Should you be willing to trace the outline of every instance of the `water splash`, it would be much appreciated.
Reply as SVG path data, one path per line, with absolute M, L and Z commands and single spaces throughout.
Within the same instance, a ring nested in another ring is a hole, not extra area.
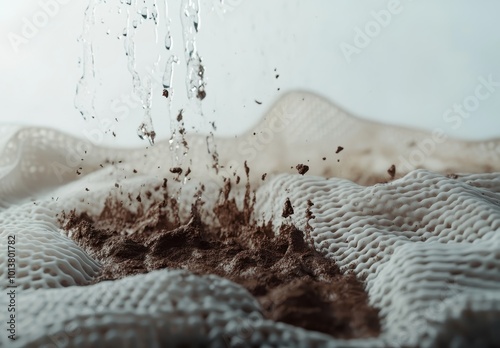
M 181 21 L 183 29 L 183 35 L 185 47 L 185 57 L 187 65 L 186 85 L 187 89 L 188 97 L 192 101 L 195 97 L 200 100 L 204 99 L 206 95 L 204 77 L 204 72 L 205 70 L 202 64 L 202 60 L 198 52 L 196 44 L 196 35 L 199 29 L 200 16 L 199 11 L 200 9 L 198 0 L 183 0 L 181 7 Z M 201 113 L 201 105 L 197 108 Z
M 156 103 L 157 95 L 163 95 L 167 99 L 162 99 L 167 105 L 171 128 L 170 147 L 173 166 L 181 166 L 188 150 L 188 145 L 185 138 L 186 131 L 184 121 L 188 117 L 192 120 L 199 117 L 204 122 L 208 122 L 204 119 L 201 102 L 206 96 L 205 70 L 196 43 L 196 37 L 200 27 L 200 0 L 180 0 L 180 16 L 182 31 L 183 46 L 187 71 L 185 78 L 187 101 L 184 105 L 184 111 L 172 112 L 172 100 L 175 93 L 172 83 L 176 65 L 179 61 L 178 57 L 171 52 L 174 43 L 171 31 L 171 14 L 167 1 L 147 0 L 121 0 L 118 5 L 119 13 L 123 12 L 122 21 L 127 21 L 116 31 L 123 44 L 127 69 L 131 77 L 133 98 L 142 106 L 143 115 L 137 129 L 137 135 L 142 139 L 147 139 L 153 146 L 156 135 L 153 123 L 153 99 Z M 95 85 L 94 56 L 90 31 L 95 24 L 95 10 L 98 5 L 107 1 L 101 0 L 89 0 L 84 29 L 84 55 L 83 60 L 84 74 L 78 86 L 77 97 L 79 109 L 84 117 L 95 114 L 93 99 L 96 93 Z M 154 30 L 155 48 L 161 52 L 151 59 L 152 54 L 142 48 L 144 31 Z M 212 131 L 207 139 L 207 151 L 214 157 L 214 168 L 218 169 L 217 154 Z M 116 12 L 116 5 L 113 5 L 113 12 Z M 157 68 L 164 64 L 164 70 Z M 92 93 L 83 93 L 88 90 Z M 89 99 L 88 94 L 93 94 Z
M 178 58 L 174 55 L 172 55 L 168 60 L 165 65 L 165 68 L 163 76 L 162 83 L 164 89 L 169 89 L 171 88 L 173 75 L 174 65 L 178 63 Z
M 156 3 L 154 2 L 148 6 L 145 1 L 141 9 L 134 11 L 129 8 L 127 10 L 127 23 L 124 47 L 127 60 L 127 67 L 132 78 L 133 93 L 140 99 L 144 112 L 142 121 L 137 130 L 138 136 L 142 139 L 148 139 L 151 145 L 154 145 L 156 133 L 154 129 L 152 117 L 152 102 L 153 86 L 151 76 L 155 75 L 153 70 L 141 78 L 136 66 L 135 48 L 136 40 L 135 38 L 138 27 L 146 20 L 153 19 L 155 23 L 155 35 L 157 38 L 157 16 Z M 132 7 L 134 9 L 138 9 L 138 1 L 135 0 Z M 159 59 L 154 63 L 156 65 Z
M 184 136 L 185 134 L 185 129 L 183 119 L 183 111 L 181 108 L 176 117 L 170 117 L 170 122 L 171 136 L 169 140 L 169 148 L 174 166 L 179 167 L 182 165 L 183 159 L 187 154 L 187 143 Z M 174 55 L 172 55 L 167 62 L 165 68 L 162 83 L 164 90 L 164 95 L 167 99 L 169 113 L 171 109 L 172 98 L 174 93 L 172 89 L 172 83 L 174 67 L 178 62 L 178 58 Z
M 186 138 L 186 132 L 183 112 L 182 108 L 175 119 L 171 118 L 171 129 L 173 129 L 172 134 L 169 140 L 169 149 L 172 156 L 172 163 L 178 167 L 182 166 L 184 157 L 187 155 L 189 148 Z
M 102 1 L 98 0 L 90 0 L 89 4 L 85 10 L 83 32 L 78 41 L 82 43 L 83 51 L 81 62 L 83 73 L 77 84 L 74 105 L 84 119 L 95 118 L 96 113 L 94 105 L 96 93 L 96 81 L 95 66 L 94 53 L 91 35 L 91 30 L 95 24 L 95 13 L 97 5 Z
M 201 105 L 201 101 L 207 96 L 205 77 L 205 68 L 202 63 L 202 59 L 198 52 L 196 41 L 196 36 L 200 28 L 200 6 L 198 0 L 183 0 L 181 4 L 181 20 L 183 31 L 184 45 L 184 50 L 187 68 L 186 80 L 185 80 L 189 102 L 191 109 L 195 110 L 195 113 L 199 115 L 205 124 L 209 121 L 205 119 Z M 214 133 L 212 131 L 206 138 L 207 151 L 211 156 L 213 160 L 212 166 L 218 174 L 219 169 L 218 154 L 214 138 Z
M 169 14 L 169 9 L 167 1 L 165 0 L 164 4 L 165 8 L 164 19 L 165 17 L 165 24 L 166 32 L 164 42 L 165 47 L 168 52 L 172 47 L 172 38 L 170 28 L 171 28 L 171 24 Z
M 153 128 L 151 111 L 152 105 L 152 82 L 150 77 L 146 76 L 144 85 L 140 85 L 140 96 L 144 111 L 143 122 L 139 126 L 137 131 L 138 135 L 141 139 L 147 138 L 152 146 L 156 137 L 156 133 Z

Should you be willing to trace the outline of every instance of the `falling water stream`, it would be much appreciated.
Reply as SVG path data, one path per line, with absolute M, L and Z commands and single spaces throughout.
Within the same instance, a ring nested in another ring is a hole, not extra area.
M 95 111 L 94 104 L 96 92 L 95 80 L 96 78 L 93 45 L 90 35 L 91 29 L 95 24 L 95 13 L 96 7 L 100 1 L 96 0 L 91 0 L 85 11 L 83 32 L 79 40 L 82 44 L 83 48 L 83 54 L 81 62 L 83 72 L 82 76 L 78 82 L 76 90 L 75 102 L 75 106 L 85 120 L 89 117 L 95 118 Z
M 166 97 L 162 101 L 167 103 L 167 116 L 170 121 L 170 132 L 169 146 L 173 167 L 180 167 L 188 150 L 188 145 L 185 139 L 186 130 L 182 119 L 186 117 L 199 117 L 202 123 L 207 123 L 203 115 L 202 102 L 206 95 L 205 70 L 196 43 L 196 37 L 200 27 L 200 7 L 199 0 L 181 0 L 179 12 L 173 11 L 166 0 L 119 0 L 118 13 L 126 13 L 126 24 L 117 39 L 123 39 L 124 53 L 126 57 L 127 72 L 130 78 L 134 100 L 139 101 L 142 108 L 142 120 L 138 123 L 137 134 L 142 139 L 147 139 L 150 145 L 154 145 L 156 134 L 152 114 L 154 97 L 158 94 Z M 96 27 L 96 10 L 110 2 L 105 0 L 89 0 L 85 15 L 82 35 L 79 39 L 83 46 L 82 75 L 77 85 L 75 100 L 75 106 L 85 120 L 100 116 L 94 105 L 98 86 L 99 77 L 96 71 L 96 61 L 99 57 L 94 48 Z M 186 68 L 185 84 L 187 95 L 184 109 L 172 111 L 172 101 L 176 95 L 175 89 L 172 85 L 180 59 L 171 51 L 172 47 L 177 41 L 176 36 L 183 45 Z M 155 30 L 151 35 L 156 46 L 161 48 L 158 54 L 138 49 L 139 40 L 138 33 L 142 26 L 150 25 L 152 21 Z M 213 139 L 215 135 L 211 131 L 207 138 L 207 150 L 214 160 L 214 169 L 218 170 L 218 157 Z M 171 33 L 171 19 L 176 13 L 180 14 L 182 33 Z M 147 57 L 147 63 L 138 66 L 137 54 Z M 111 34 L 109 29 L 104 33 L 98 32 L 97 36 Z M 215 123 L 210 123 L 215 131 Z M 107 22 L 105 17 L 102 22 Z

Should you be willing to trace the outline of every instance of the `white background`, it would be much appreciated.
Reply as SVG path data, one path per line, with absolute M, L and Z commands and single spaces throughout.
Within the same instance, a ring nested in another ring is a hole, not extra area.
M 389 23 L 371 38 L 368 45 L 347 59 L 340 48 L 343 43 L 353 45 L 357 28 L 363 31 L 374 18 L 372 13 L 387 9 L 391 1 L 364 1 L 224 0 L 201 0 L 200 29 L 196 38 L 198 50 L 206 70 L 207 96 L 201 105 L 207 120 L 216 121 L 218 135 L 234 135 L 244 131 L 256 123 L 276 99 L 290 90 L 307 90 L 320 94 L 355 115 L 364 118 L 428 129 L 441 128 L 450 135 L 470 139 L 500 137 L 500 87 L 496 87 L 461 124 L 445 121 L 442 114 L 476 92 L 480 76 L 500 82 L 500 1 L 419 1 L 401 0 L 396 14 L 392 15 Z M 25 0 L 14 2 L 0 1 L 0 122 L 52 126 L 82 136 L 82 130 L 105 127 L 97 122 L 118 117 L 109 105 L 121 97 L 131 93 L 131 76 L 127 69 L 122 40 L 117 39 L 125 24 L 109 8 L 126 8 L 117 0 L 108 0 L 97 13 L 93 36 L 99 86 L 98 93 L 97 120 L 84 121 L 74 106 L 75 88 L 82 71 L 77 61 L 82 57 L 82 44 L 76 40 L 82 33 L 84 13 L 89 1 L 66 0 L 32 38 L 13 45 L 13 34 L 23 38 L 23 27 L 44 10 L 41 4 L 56 0 Z M 157 45 L 153 28 L 145 25 L 137 40 L 138 61 L 154 62 L 159 53 L 164 60 L 172 53 L 180 57 L 174 75 L 173 111 L 186 105 L 184 48 L 180 20 L 181 0 L 168 1 L 173 43 L 171 53 L 158 49 L 163 39 L 159 37 Z M 143 144 L 136 135 L 136 129 L 142 118 L 142 108 L 134 107 L 127 111 L 127 118 L 112 126 L 118 137 L 107 134 L 105 143 L 119 146 Z M 158 138 L 169 138 L 169 123 L 159 86 L 154 87 L 153 118 Z M 205 132 L 207 128 L 198 119 L 190 124 Z

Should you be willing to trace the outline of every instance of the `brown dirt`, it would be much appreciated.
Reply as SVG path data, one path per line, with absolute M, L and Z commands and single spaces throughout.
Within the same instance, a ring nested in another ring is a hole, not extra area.
M 303 175 L 308 172 L 309 168 L 309 166 L 302 164 L 297 164 L 296 168 L 299 174 Z
M 284 205 L 282 213 L 282 217 L 286 218 L 294 214 L 294 212 L 293 207 L 289 198 L 287 198 Z
M 393 163 L 387 171 L 391 178 L 392 179 L 394 179 L 396 174 L 396 168 L 394 164 Z
M 154 189 L 164 191 L 164 200 L 156 203 L 147 210 L 129 211 L 122 202 L 109 198 L 100 216 L 92 217 L 85 213 L 78 214 L 72 211 L 60 219 L 65 230 L 70 231 L 75 242 L 103 264 L 103 271 L 94 281 L 112 280 L 164 268 L 175 269 L 186 269 L 196 274 L 215 274 L 240 284 L 246 288 L 261 304 L 265 317 L 345 339 L 377 336 L 380 332 L 378 311 L 368 305 L 368 298 L 363 286 L 353 274 L 342 274 L 334 262 L 324 257 L 309 246 L 303 232 L 290 225 L 282 225 L 276 236 L 270 224 L 258 226 L 250 222 L 256 196 L 252 196 L 247 182 L 243 211 L 239 210 L 234 199 L 228 199 L 231 186 L 229 179 L 221 195 L 221 201 L 215 210 L 221 226 L 206 226 L 200 219 L 201 201 L 193 204 L 190 222 L 181 225 L 178 217 L 172 221 L 167 219 L 165 210 L 169 205 L 170 211 L 178 211 L 175 200 L 170 198 L 165 181 Z M 314 203 L 308 201 L 307 219 L 314 218 L 310 210 Z M 127 235 L 121 231 L 133 231 Z

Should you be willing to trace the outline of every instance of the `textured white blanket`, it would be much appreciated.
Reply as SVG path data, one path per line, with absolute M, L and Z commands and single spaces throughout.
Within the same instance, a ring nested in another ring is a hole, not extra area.
M 271 221 L 277 229 L 282 222 L 283 203 L 289 198 L 296 212 L 287 220 L 305 230 L 308 199 L 314 203 L 310 224 L 315 247 L 345 269 L 352 269 L 365 284 L 372 305 L 380 309 L 382 333 L 378 338 L 346 341 L 263 319 L 257 301 L 241 286 L 215 276 L 196 276 L 185 271 L 167 270 L 86 286 L 99 272 L 101 266 L 72 241 L 61 228 L 58 219 L 62 211 L 76 210 L 98 216 L 108 195 L 119 196 L 119 190 L 136 195 L 154 187 L 165 177 L 176 177 L 168 171 L 173 165 L 167 143 L 160 143 L 147 150 L 105 149 L 84 138 L 79 139 L 48 129 L 13 127 L 0 127 L 0 279 L 1 347 L 98 347 L 232 346 L 431 347 L 500 347 L 500 147 L 498 141 L 469 143 L 440 137 L 436 134 L 362 122 L 315 96 L 305 93 L 292 93 L 283 98 L 255 129 L 235 139 L 219 139 L 217 143 L 221 169 L 218 175 L 210 172 L 212 157 L 206 150 L 204 136 L 188 136 L 190 151 L 181 166 L 192 170 L 185 184 L 168 179 L 170 187 L 181 189 L 179 197 L 181 218 L 186 219 L 199 181 L 205 184 L 203 219 L 210 224 L 214 219 L 211 208 L 217 199 L 222 176 L 244 176 L 243 161 L 248 161 L 252 186 L 256 191 L 255 221 Z M 8 292 L 16 285 L 16 341 L 8 340 Z M 8 236 L 15 238 L 15 276 L 9 284 Z M 129 208 L 147 207 L 157 198 L 154 194 Z M 295 164 L 307 164 L 311 169 L 304 175 L 296 174 Z M 391 182 L 387 170 L 394 163 L 397 178 Z M 233 194 L 241 199 L 242 187 L 235 187 Z M 337 154 L 338 146 L 345 148 Z

